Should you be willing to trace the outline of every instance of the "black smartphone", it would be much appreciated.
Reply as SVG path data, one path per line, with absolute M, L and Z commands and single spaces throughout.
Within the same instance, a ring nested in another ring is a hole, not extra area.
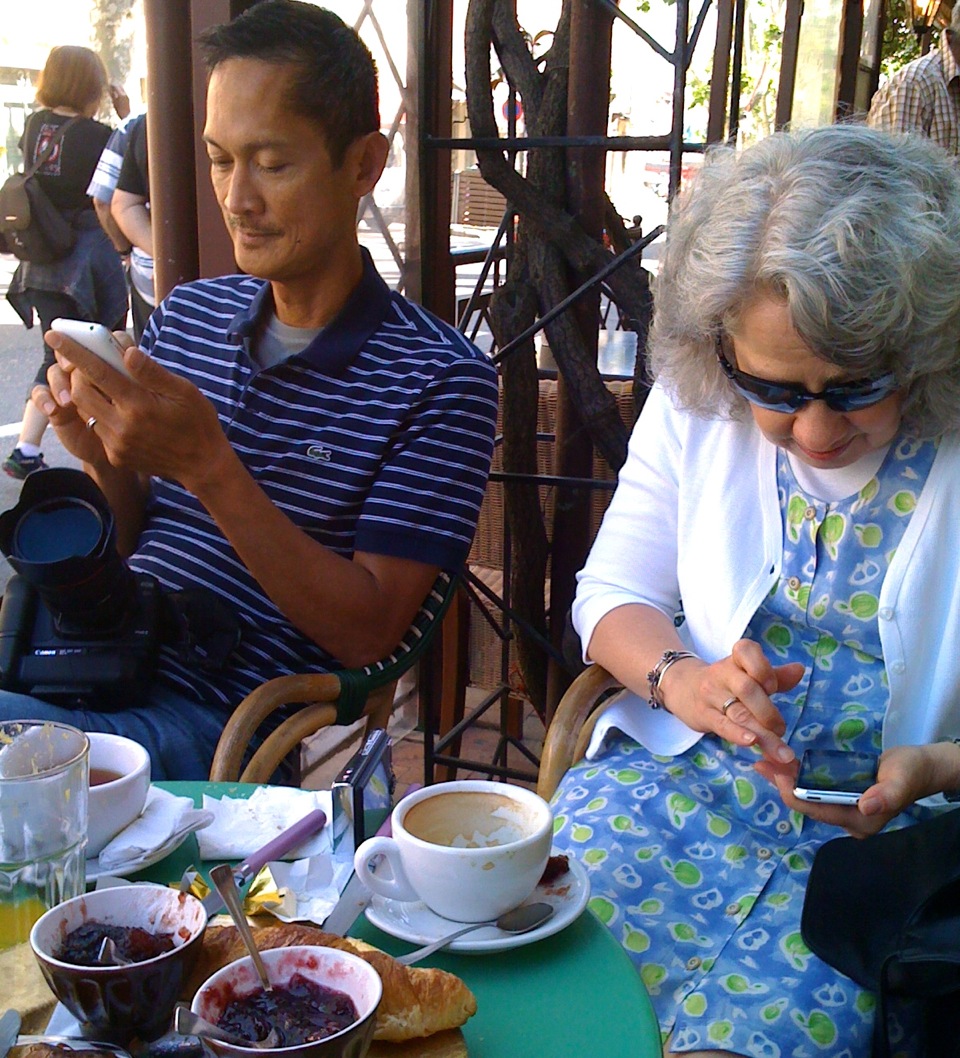
M 856 804 L 862 794 L 876 782 L 879 758 L 878 754 L 827 750 L 806 750 L 803 755 L 794 791 L 796 797 L 803 801 L 836 804 Z

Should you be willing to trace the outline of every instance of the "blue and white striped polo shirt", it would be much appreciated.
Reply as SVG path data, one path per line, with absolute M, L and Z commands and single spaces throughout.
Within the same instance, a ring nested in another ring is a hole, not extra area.
M 364 276 L 339 315 L 302 352 L 274 366 L 261 370 L 250 356 L 250 344 L 272 295 L 267 281 L 240 275 L 198 281 L 176 288 L 152 316 L 141 346 L 166 368 L 193 381 L 216 408 L 222 428 L 248 471 L 280 509 L 316 541 L 346 557 L 360 551 L 407 558 L 453 570 L 464 561 L 471 543 L 491 461 L 497 402 L 497 375 L 492 363 L 457 331 L 387 288 L 364 250 Z M 159 677 L 214 708 L 231 709 L 262 681 L 285 673 L 336 669 L 338 663 L 300 632 L 275 608 L 201 504 L 177 483 L 155 477 L 147 507 L 145 527 L 130 563 L 134 569 L 155 575 L 167 590 L 200 585 L 216 592 L 242 620 L 243 639 L 225 671 L 210 676 L 186 669 L 169 649 L 163 651 Z

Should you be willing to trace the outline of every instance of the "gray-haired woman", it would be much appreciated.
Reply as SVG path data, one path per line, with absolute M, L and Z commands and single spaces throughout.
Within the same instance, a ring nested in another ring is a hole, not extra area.
M 593 904 L 638 964 L 671 1052 L 755 1055 L 869 1054 L 874 998 L 813 956 L 800 940 L 799 923 L 807 875 L 817 847 L 844 829 L 860 835 L 923 818 L 942 805 L 942 792 L 960 788 L 960 673 L 960 442 L 960 174 L 954 161 L 928 141 L 897 138 L 856 126 L 833 126 L 796 134 L 776 134 L 742 153 L 715 151 L 672 213 L 656 295 L 650 359 L 655 382 L 633 436 L 615 496 L 581 576 L 573 615 L 587 658 L 608 668 L 629 690 L 598 724 L 587 760 L 566 775 L 556 798 L 557 845 L 583 861 L 591 876 Z M 851 806 L 806 803 L 793 795 L 799 758 L 807 748 L 882 753 L 877 781 Z

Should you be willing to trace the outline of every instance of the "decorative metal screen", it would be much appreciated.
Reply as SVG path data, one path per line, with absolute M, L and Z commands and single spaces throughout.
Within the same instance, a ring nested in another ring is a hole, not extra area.
M 379 73 L 381 128 L 390 143 L 386 168 L 373 193 L 361 202 L 358 215 L 360 241 L 371 253 L 382 276 L 394 288 L 402 290 L 405 284 L 405 195 L 407 148 L 406 138 L 408 110 L 415 104 L 409 99 L 407 87 L 408 27 L 408 5 L 402 0 L 322 0 L 321 6 L 333 11 L 357 31 L 373 55 Z

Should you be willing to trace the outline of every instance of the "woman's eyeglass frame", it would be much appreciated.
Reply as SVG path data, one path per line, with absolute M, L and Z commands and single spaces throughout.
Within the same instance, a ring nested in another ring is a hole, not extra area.
M 750 403 L 766 410 L 789 414 L 795 413 L 811 402 L 821 400 L 833 411 L 843 413 L 858 411 L 872 406 L 887 398 L 899 388 L 894 373 L 889 372 L 875 379 L 851 382 L 825 388 L 818 392 L 812 392 L 797 383 L 771 381 L 741 371 L 730 363 L 723 351 L 722 339 L 719 335 L 716 340 L 716 356 L 722 371 L 737 391 Z

